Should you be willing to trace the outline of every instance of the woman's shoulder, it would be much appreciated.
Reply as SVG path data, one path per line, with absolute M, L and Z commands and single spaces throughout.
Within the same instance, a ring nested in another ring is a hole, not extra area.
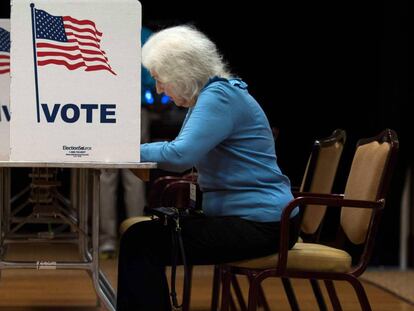
M 223 87 L 224 86 L 229 84 L 229 80 L 225 78 L 216 76 L 209 78 L 202 90 L 202 92 L 206 90 Z
M 247 90 L 248 85 L 242 80 L 239 78 L 227 78 L 219 77 L 215 76 L 215 77 L 210 78 L 206 84 L 205 85 L 200 94 L 204 93 L 215 92 L 223 92 L 229 94 L 239 90 Z

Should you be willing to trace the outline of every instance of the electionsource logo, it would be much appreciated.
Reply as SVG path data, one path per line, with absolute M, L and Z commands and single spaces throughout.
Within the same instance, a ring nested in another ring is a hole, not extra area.
M 88 146 L 70 146 L 64 145 L 63 144 L 62 149 L 65 153 L 66 156 L 70 156 L 78 158 L 81 157 L 89 156 L 89 151 L 93 150 L 92 149 L 92 147 Z
M 63 150 L 92 150 L 92 147 L 84 146 L 68 146 L 64 145 L 63 148 Z
M 100 123 L 116 123 L 115 112 L 114 110 L 106 114 L 108 107 L 115 110 L 115 105 L 105 105 L 99 108 L 95 105 L 58 104 L 49 105 L 44 103 L 40 104 L 40 94 L 38 82 L 38 67 L 42 66 L 55 65 L 62 66 L 71 71 L 81 69 L 86 72 L 99 71 L 106 71 L 116 76 L 115 72 L 112 68 L 106 55 L 105 51 L 101 49 L 101 41 L 103 33 L 98 30 L 95 23 L 90 20 L 81 20 L 68 16 L 54 16 L 43 10 L 36 9 L 34 3 L 30 4 L 31 9 L 34 65 L 36 96 L 36 100 L 37 122 L 40 123 L 40 118 L 41 108 L 48 123 L 53 123 L 60 109 L 61 121 L 68 123 L 74 123 L 80 120 L 78 112 L 87 106 L 86 117 L 86 123 L 92 123 L 91 109 L 95 109 L 100 110 Z M 66 114 L 69 110 L 70 114 Z

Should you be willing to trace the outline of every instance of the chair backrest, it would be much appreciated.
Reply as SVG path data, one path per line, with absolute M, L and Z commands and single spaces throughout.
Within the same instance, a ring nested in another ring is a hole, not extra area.
M 166 186 L 170 183 L 181 179 L 181 177 L 177 176 L 163 176 L 156 179 L 151 186 L 150 189 L 148 196 L 148 208 L 151 209 L 153 208 L 162 206 L 161 202 L 161 198 L 160 194 Z
M 301 192 L 324 193 L 331 193 L 337 170 L 346 139 L 346 131 L 337 128 L 329 137 L 315 141 L 307 165 L 300 189 Z M 301 231 L 308 235 L 312 235 L 316 233 L 322 221 L 326 211 L 326 206 L 320 205 L 309 205 L 305 207 L 302 220 Z
M 375 200 L 384 199 L 388 190 L 391 177 L 395 164 L 399 144 L 397 135 L 393 130 L 387 129 L 374 137 L 359 140 L 356 148 L 348 178 L 346 184 L 344 194 L 344 199 L 367 200 Z M 360 208 L 342 208 L 340 221 L 342 229 L 348 239 L 355 244 L 361 244 L 365 242 L 367 233 L 370 225 L 378 226 L 378 220 L 373 224 L 373 213 L 380 215 L 380 211 Z

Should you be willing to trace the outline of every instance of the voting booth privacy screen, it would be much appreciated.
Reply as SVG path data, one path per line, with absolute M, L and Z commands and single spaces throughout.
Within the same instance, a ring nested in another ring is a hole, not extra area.
M 141 42 L 140 38 L 141 26 L 141 4 L 135 0 L 72 0 L 64 1 L 42 0 L 12 0 L 11 19 L 11 66 L 10 109 L 12 116 L 10 122 L 10 160 L 14 161 L 71 162 L 75 161 L 120 162 L 139 162 L 140 126 Z
M 10 21 L 7 19 L 0 19 L 0 161 L 4 161 L 9 159 L 10 138 L 9 133 L 10 111 L 9 113 L 10 90 Z

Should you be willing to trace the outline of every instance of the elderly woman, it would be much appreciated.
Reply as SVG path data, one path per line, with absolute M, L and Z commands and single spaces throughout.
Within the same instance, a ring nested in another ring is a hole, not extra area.
M 185 218 L 181 223 L 181 230 L 188 263 L 192 265 L 221 263 L 268 255 L 278 251 L 280 217 L 285 206 L 292 198 L 289 179 L 283 174 L 277 164 L 273 137 L 267 118 L 256 100 L 248 93 L 247 84 L 238 78 L 233 78 L 228 71 L 214 43 L 199 31 L 189 26 L 178 26 L 165 29 L 151 36 L 142 49 L 142 61 L 156 81 L 157 92 L 167 94 L 177 106 L 186 107 L 188 111 L 180 132 L 173 141 L 141 144 L 141 161 L 157 162 L 160 168 L 172 171 L 183 171 L 195 167 L 198 172 L 198 183 L 203 193 L 203 216 Z M 171 263 L 171 231 L 160 222 L 146 221 L 131 226 L 122 237 L 120 248 L 118 278 L 118 310 L 171 310 L 165 267 Z M 294 224 L 290 239 L 291 247 L 297 239 L 297 210 L 290 219 Z

